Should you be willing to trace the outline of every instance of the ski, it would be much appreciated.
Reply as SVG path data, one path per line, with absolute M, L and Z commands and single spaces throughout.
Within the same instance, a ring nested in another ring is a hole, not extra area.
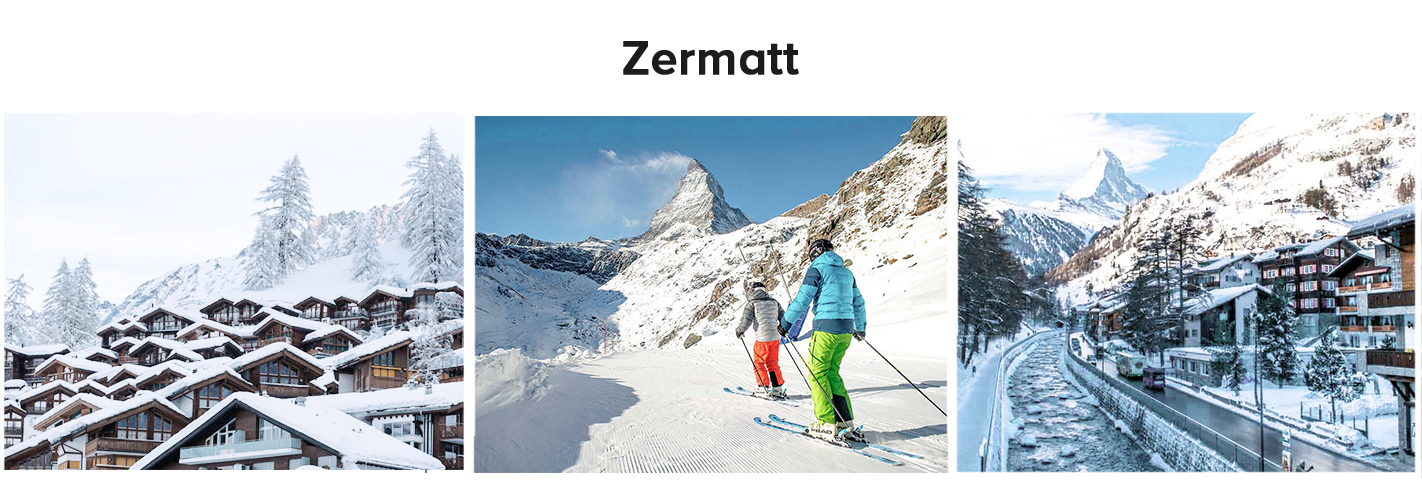
M 888 458 L 875 455 L 853 447 L 848 442 L 836 442 L 823 439 L 813 436 L 804 431 L 768 422 L 759 417 L 755 417 L 754 420 L 757 424 L 794 434 L 825 443 L 832 446 L 843 448 L 861 455 L 892 466 L 902 466 L 904 463 Z
M 755 398 L 781 404 L 790 407 L 801 407 L 799 404 L 792 401 L 775 399 L 767 397 L 745 389 L 741 387 L 737 387 L 737 390 L 723 387 L 723 390 L 727 393 Z
M 868 447 L 904 457 L 926 461 L 922 456 L 902 451 L 878 444 L 871 443 L 866 440 L 858 439 L 854 439 L 853 441 L 861 443 Z M 774 414 L 769 415 L 771 422 L 787 425 L 803 431 L 808 431 L 808 427 L 804 425 L 786 420 Z M 861 425 L 854 430 L 860 430 L 864 427 Z

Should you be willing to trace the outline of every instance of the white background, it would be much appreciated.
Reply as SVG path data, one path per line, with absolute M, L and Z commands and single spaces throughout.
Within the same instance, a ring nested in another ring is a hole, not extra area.
M 1420 110 L 1422 87 L 1419 83 L 1419 7 L 1401 2 L 1198 2 L 994 2 L 989 6 L 956 3 L 838 2 L 797 3 L 729 2 L 431 2 L 57 3 L 6 2 L 0 19 L 0 112 L 465 112 L 465 158 L 473 158 L 473 115 L 845 115 L 952 114 L 956 112 L 1125 111 Z M 137 481 L 110 474 L 4 474 L 4 494 L 87 493 L 144 498 L 159 494 L 233 497 L 282 487 L 284 494 L 321 496 L 678 497 L 813 495 L 824 497 L 1143 497 L 1415 495 L 1422 487 L 1417 475 L 1104 475 L 1064 474 L 883 476 L 879 475 L 643 476 L 402 475 L 348 474 L 336 479 L 293 474 L 215 480 L 196 473 L 168 473 Z M 646 39 L 654 49 L 761 49 L 793 42 L 799 51 L 797 76 L 621 76 L 628 53 L 621 41 Z M 466 202 L 470 232 L 475 219 L 472 184 Z

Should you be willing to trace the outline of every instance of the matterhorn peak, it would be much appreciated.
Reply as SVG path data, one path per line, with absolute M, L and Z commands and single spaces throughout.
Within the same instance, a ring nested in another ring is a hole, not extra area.
M 1111 211 L 1119 211 L 1147 195 L 1146 190 L 1128 178 L 1121 160 L 1109 150 L 1103 147 L 1098 150 L 1085 175 L 1062 193 L 1061 198 L 1083 204 L 1093 204 L 1111 207 Z
M 727 233 L 753 223 L 742 211 L 731 206 L 726 202 L 722 187 L 706 167 L 693 158 L 688 165 L 686 173 L 680 180 L 676 191 L 672 198 L 653 214 L 649 229 L 635 240 L 642 241 L 653 239 L 679 224 L 685 224 L 717 234 Z

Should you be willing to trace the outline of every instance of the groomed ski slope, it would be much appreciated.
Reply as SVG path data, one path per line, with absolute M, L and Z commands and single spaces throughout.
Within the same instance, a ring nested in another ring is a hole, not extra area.
M 925 457 L 929 463 L 904 458 L 905 466 L 890 466 L 843 449 L 755 424 L 753 418 L 775 414 L 792 421 L 808 423 L 814 419 L 806 385 L 782 350 L 781 363 L 793 399 L 805 405 L 800 408 L 724 393 L 722 388 L 753 385 L 750 363 L 739 341 L 728 333 L 705 338 L 695 349 L 621 352 L 574 364 L 548 365 L 507 350 L 481 357 L 476 368 L 476 404 L 475 471 L 482 472 L 942 472 L 948 469 L 949 441 L 946 432 L 946 419 L 862 342 L 853 342 L 841 367 L 857 418 L 872 442 Z M 893 336 L 921 336 L 925 328 L 941 328 L 947 317 L 936 316 L 874 329 L 868 340 L 883 339 L 886 345 L 874 344 L 941 406 L 947 408 L 946 365 L 940 350 L 885 350 Z M 804 355 L 808 345 L 803 341 L 796 345 Z

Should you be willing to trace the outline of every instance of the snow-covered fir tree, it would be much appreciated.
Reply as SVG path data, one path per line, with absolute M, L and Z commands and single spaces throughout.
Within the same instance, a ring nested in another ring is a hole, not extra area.
M 314 235 L 311 230 L 311 224 L 314 217 L 310 201 L 310 190 L 305 172 L 296 156 L 285 163 L 277 175 L 270 178 L 271 183 L 257 200 L 275 203 L 276 205 L 261 212 L 266 217 L 265 230 L 271 232 L 271 239 L 275 246 L 276 267 L 279 278 L 290 274 L 313 262 L 315 254 L 314 247 Z
M 1255 310 L 1251 313 L 1249 324 L 1253 337 L 1257 339 L 1258 348 L 1256 352 L 1260 377 L 1273 381 L 1280 387 L 1286 382 L 1299 374 L 1299 360 L 1297 355 L 1294 329 L 1298 319 L 1292 304 L 1292 297 L 1281 283 L 1276 283 L 1271 293 L 1265 293 L 1257 303 Z
M 1335 421 L 1338 419 L 1337 406 L 1338 402 L 1347 403 L 1357 399 L 1362 395 L 1366 385 L 1367 376 L 1353 368 L 1352 362 L 1334 346 L 1334 333 L 1330 330 L 1325 332 L 1311 359 L 1304 370 L 1304 379 L 1309 390 L 1329 399 L 1331 412 Z
M 362 216 L 352 229 L 354 244 L 351 254 L 353 255 L 352 264 L 350 271 L 353 278 L 360 281 L 375 282 L 380 278 L 383 271 L 382 256 L 378 246 L 372 218 L 368 216 Z
M 47 342 L 62 343 L 74 349 L 85 347 L 97 341 L 97 333 L 93 324 L 97 319 L 94 309 L 83 310 L 86 296 L 93 293 L 92 278 L 80 276 L 88 283 L 81 283 L 76 277 L 76 272 L 71 270 L 63 259 L 47 291 L 44 304 L 44 321 L 48 329 Z
M 1210 369 L 1214 372 L 1221 373 L 1221 386 L 1234 392 L 1237 397 L 1248 375 L 1243 349 L 1237 344 L 1207 348 L 1211 355 L 1211 362 Z
M 411 330 L 416 332 L 410 351 L 410 368 L 412 372 L 410 383 L 431 385 L 439 383 L 439 371 L 444 365 L 444 360 L 453 353 L 452 346 L 452 338 L 448 333 L 453 323 L 436 323 L 422 322 L 411 326 Z M 433 315 L 432 309 L 425 312 Z M 427 306 L 428 310 L 435 307 Z
M 98 317 L 99 298 L 93 278 L 92 267 L 85 256 L 71 274 L 72 284 L 74 295 L 74 327 L 79 330 L 92 333 L 97 335 L 99 316 Z
M 986 189 L 981 186 L 968 167 L 961 159 L 958 163 L 958 220 L 959 250 L 958 254 L 959 284 L 958 288 L 959 360 L 963 366 L 971 365 L 975 353 L 985 350 L 990 339 L 1015 336 L 1021 326 L 1027 299 L 1021 284 L 1026 282 L 1026 275 L 1021 264 L 1006 248 L 1005 239 L 998 224 L 988 213 L 984 204 Z
M 418 154 L 405 164 L 412 170 L 405 184 L 410 187 L 402 197 L 407 203 L 404 210 L 405 230 L 401 238 L 402 245 L 413 252 L 409 261 L 413 269 L 410 280 L 417 282 L 463 281 L 463 177 L 459 159 L 453 156 L 446 156 L 433 129 L 422 141 Z
M 32 289 L 29 285 L 24 282 L 24 274 L 14 279 L 7 279 L 7 293 L 5 303 L 5 337 L 7 342 L 11 342 L 23 346 L 31 346 L 44 343 L 43 338 L 40 334 L 40 328 L 37 322 L 38 318 L 28 303 L 28 296 Z
M 277 245 L 275 239 L 275 232 L 270 229 L 270 218 L 263 214 L 259 214 L 259 222 L 251 244 L 246 251 L 249 257 L 245 269 L 246 276 L 243 284 L 247 290 L 263 290 L 268 289 L 281 282 L 280 266 L 277 255 Z

